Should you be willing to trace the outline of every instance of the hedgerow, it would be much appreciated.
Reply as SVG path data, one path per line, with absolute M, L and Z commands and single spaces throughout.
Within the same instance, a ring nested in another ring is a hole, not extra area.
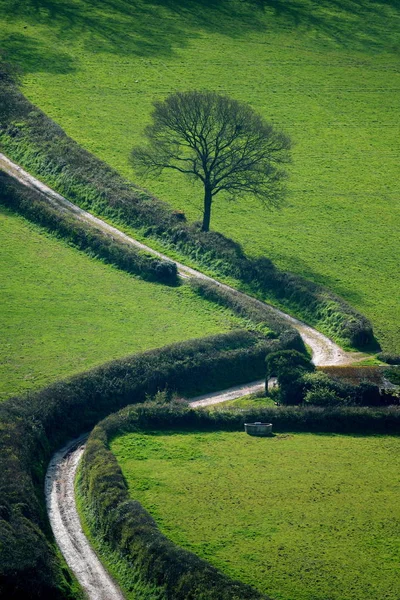
M 0 203 L 36 223 L 57 234 L 79 249 L 84 251 L 131 274 L 138 275 L 147 280 L 157 281 L 174 286 L 178 283 L 178 275 L 177 268 L 175 263 L 150 256 L 100 230 L 95 227 L 51 206 L 40 192 L 26 187 L 5 173 L 0 171 Z
M 391 365 L 400 365 L 400 355 L 391 353 L 388 353 L 382 352 L 377 355 L 377 358 L 383 362 L 384 362 Z
M 201 297 L 228 308 L 237 315 L 247 319 L 253 324 L 260 326 L 262 332 L 264 328 L 272 330 L 267 335 L 272 338 L 279 336 L 280 340 L 285 340 L 285 345 L 304 354 L 306 351 L 304 343 L 300 335 L 288 322 L 285 318 L 280 316 L 273 308 L 256 299 L 240 293 L 223 285 L 217 284 L 210 281 L 197 278 L 191 278 L 189 283 L 193 290 Z
M 189 552 L 183 550 L 162 535 L 154 521 L 140 503 L 131 498 L 118 463 L 109 449 L 109 442 L 118 434 L 137 431 L 152 430 L 243 430 L 243 422 L 259 420 L 273 423 L 274 432 L 297 431 L 348 433 L 400 433 L 400 410 L 395 408 L 390 409 L 293 407 L 269 407 L 255 411 L 232 412 L 196 410 L 174 403 L 162 406 L 151 403 L 136 407 L 128 407 L 100 422 L 90 435 L 81 465 L 80 491 L 94 526 L 92 535 L 101 539 L 131 567 L 133 579 L 158 590 L 161 598 L 179 600 L 224 600 L 265 597 L 244 585 L 230 580 L 204 561 Z
M 65 441 L 91 429 L 99 420 L 129 404 L 143 402 L 148 394 L 155 394 L 157 390 L 167 388 L 188 396 L 202 393 L 255 379 L 264 375 L 265 354 L 286 345 L 278 339 L 270 340 L 253 332 L 241 330 L 198 340 L 192 340 L 115 361 L 22 397 L 11 398 L 0 405 L 0 596 L 9 599 L 70 599 L 74 597 L 68 572 L 61 567 L 52 544 L 43 498 L 43 484 L 46 466 L 53 451 L 63 445 Z
M 146 236 L 155 237 L 204 266 L 210 267 L 222 276 L 234 277 L 243 283 L 252 293 L 275 300 L 335 337 L 353 346 L 365 346 L 373 341 L 372 327 L 369 321 L 332 292 L 299 276 L 281 271 L 266 257 L 248 257 L 237 243 L 216 232 L 202 232 L 198 224 L 187 224 L 177 212 L 172 210 L 167 204 L 122 178 L 117 172 L 82 148 L 65 134 L 61 128 L 24 98 L 15 87 L 14 91 L 17 113 L 12 122 L 0 124 L 1 141 L 6 151 L 16 160 L 42 177 L 70 199 L 84 208 L 139 229 Z

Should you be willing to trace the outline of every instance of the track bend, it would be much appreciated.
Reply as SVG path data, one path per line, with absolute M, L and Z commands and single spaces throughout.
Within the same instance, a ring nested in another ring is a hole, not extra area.
M 124 600 L 123 594 L 101 563 L 82 530 L 76 504 L 74 484 L 78 466 L 84 452 L 87 433 L 67 444 L 60 450 L 53 455 L 47 470 L 45 482 L 45 492 L 47 511 L 55 539 L 68 565 L 81 585 L 89 600 Z M 194 407 L 210 405 L 257 391 L 263 387 L 263 382 L 254 382 L 245 386 L 237 386 L 224 391 L 205 395 L 192 400 L 189 404 Z
M 0 153 L 0 168 L 26 186 L 40 192 L 52 206 L 63 212 L 67 213 L 82 221 L 86 222 L 98 229 L 111 235 L 115 238 L 125 242 L 165 260 L 171 260 L 165 255 L 132 238 L 98 218 L 81 209 L 25 171 L 21 167 L 10 160 L 4 154 Z M 314 364 L 319 366 L 340 365 L 350 364 L 365 357 L 360 353 L 349 353 L 344 351 L 336 344 L 326 336 L 302 322 L 271 306 L 273 310 L 299 331 L 304 341 L 312 350 Z M 226 289 L 235 291 L 245 296 L 247 295 L 232 288 L 196 270 L 175 261 L 180 275 L 185 278 L 195 277 L 210 281 Z M 263 303 L 257 300 L 261 305 Z
M 74 485 L 77 468 L 84 451 L 84 444 L 87 434 L 70 442 L 54 455 L 47 470 L 45 484 L 45 491 L 47 510 L 52 529 L 57 543 L 66 561 L 90 600 L 125 600 L 119 588 L 104 568 L 83 532 L 81 527 L 76 505 Z
M 109 575 L 102 565 L 82 530 L 75 501 L 74 484 L 76 472 L 84 450 L 86 435 L 70 442 L 54 455 L 47 470 L 45 485 L 46 504 L 50 522 L 56 541 L 68 564 L 90 600 L 123 600 L 122 592 Z M 116 238 L 165 260 L 170 260 L 168 257 L 139 242 L 75 205 L 28 173 L 0 152 L 0 168 L 26 186 L 40 192 L 52 206 L 111 235 Z M 330 365 L 349 364 L 363 357 L 358 353 L 347 353 L 324 335 L 300 321 L 271 306 L 271 308 L 299 331 L 305 343 L 313 350 L 313 362 L 317 365 Z M 258 381 L 246 385 L 192 399 L 191 406 L 206 406 L 245 395 L 262 389 L 264 382 Z M 198 271 L 177 262 L 179 274 L 184 278 L 195 277 L 210 281 L 226 289 L 234 289 Z

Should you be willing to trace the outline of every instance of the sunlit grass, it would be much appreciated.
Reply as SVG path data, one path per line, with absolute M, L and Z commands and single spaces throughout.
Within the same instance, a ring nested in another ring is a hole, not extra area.
M 172 288 L 140 280 L 89 257 L 44 233 L 38 228 L 0 207 L 0 229 L 1 233 L 0 256 L 1 269 L 0 300 L 0 399 L 31 389 L 38 388 L 57 379 L 86 369 L 109 360 L 182 340 L 222 332 L 241 325 L 241 321 L 225 310 L 194 295 L 188 287 Z
M 253 438 L 241 432 L 161 432 L 152 434 L 128 434 L 115 439 L 111 446 L 127 480 L 132 498 L 140 501 L 150 512 L 163 532 L 176 543 L 198 554 L 231 576 L 253 585 L 277 600 L 355 600 L 374 598 L 397 600 L 400 583 L 398 567 L 399 557 L 400 510 L 398 506 L 399 438 L 386 436 L 359 436 L 292 434 L 279 434 L 272 438 Z
M 398 164 L 400 140 L 398 118 L 400 106 L 399 51 L 400 11 L 395 1 L 352 0 L 312 2 L 308 0 L 244 2 L 181 0 L 173 3 L 117 0 L 103 2 L 84 0 L 22 0 L 18 3 L 0 2 L 2 46 L 23 67 L 25 92 L 75 139 L 129 177 L 138 180 L 127 161 L 131 146 L 138 142 L 150 115 L 152 102 L 175 90 L 212 89 L 249 102 L 256 110 L 290 134 L 295 144 L 290 184 L 290 206 L 280 213 L 267 213 L 249 198 L 234 204 L 216 197 L 211 226 L 241 242 L 251 254 L 267 254 L 280 266 L 324 284 L 340 294 L 372 320 L 378 337 L 385 349 L 394 350 L 400 345 L 398 294 L 398 233 L 400 221 Z M 142 182 L 152 191 L 186 213 L 191 220 L 201 217 L 201 192 L 179 176 L 166 175 L 159 179 Z

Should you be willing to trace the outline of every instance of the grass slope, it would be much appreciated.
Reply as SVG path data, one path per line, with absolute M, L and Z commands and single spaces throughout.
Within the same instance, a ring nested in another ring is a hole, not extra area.
M 128 483 L 132 497 L 140 501 L 155 518 L 162 531 L 176 543 L 206 559 L 232 577 L 250 583 L 276 600 L 358 600 L 362 598 L 397 599 L 400 580 L 398 571 L 400 514 L 396 500 L 398 492 L 397 484 L 399 439 L 391 436 L 358 437 L 337 435 L 281 434 L 269 439 L 253 438 L 243 433 L 223 432 L 203 433 L 163 432 L 151 434 L 128 434 L 114 439 L 112 447 Z
M 182 340 L 226 331 L 242 323 L 227 311 L 200 299 L 186 286 L 171 288 L 137 279 L 87 256 L 42 232 L 39 228 L 0 207 L 0 262 L 2 266 L 2 282 L 0 288 L 0 329 L 2 333 L 0 344 L 0 399 L 34 388 L 39 388 L 51 382 L 109 360 Z
M 71 136 L 126 175 L 137 180 L 127 161 L 130 147 L 139 140 L 150 113 L 152 102 L 173 91 L 200 88 L 214 89 L 250 103 L 255 109 L 287 131 L 295 141 L 294 160 L 291 169 L 291 206 L 279 213 L 267 213 L 248 198 L 234 205 L 217 196 L 211 226 L 240 241 L 249 252 L 268 255 L 281 266 L 331 287 L 371 319 L 378 337 L 385 349 L 394 350 L 400 346 L 397 264 L 400 215 L 398 174 L 400 89 L 399 54 L 400 9 L 396 0 L 322 0 L 205 1 L 128 0 L 21 0 L 16 3 L 0 0 L 1 44 L 9 58 L 18 61 L 25 74 L 25 93 L 66 129 Z M 199 217 L 201 193 L 177 175 L 147 182 L 147 187 L 195 220 Z

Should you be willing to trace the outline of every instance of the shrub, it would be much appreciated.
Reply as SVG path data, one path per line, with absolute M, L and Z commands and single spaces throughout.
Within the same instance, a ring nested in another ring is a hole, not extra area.
M 295 404 L 300 404 L 303 400 L 303 387 L 302 377 L 305 372 L 312 372 L 315 368 L 309 357 L 294 350 L 284 350 L 271 353 L 267 356 L 266 363 L 267 368 L 266 377 L 266 392 L 268 395 L 268 381 L 270 377 L 277 377 L 279 386 L 278 391 L 278 398 L 280 403 L 288 405 Z
M 382 352 L 377 355 L 377 358 L 383 362 L 384 362 L 391 365 L 400 365 L 400 355 Z
M 314 367 L 307 357 L 291 350 L 269 353 L 266 359 L 267 367 L 267 381 L 270 376 L 277 376 L 279 387 L 277 393 L 279 402 L 288 405 L 297 405 L 303 402 L 322 406 L 335 405 L 341 403 L 350 406 L 386 406 L 399 403 L 399 399 L 389 392 L 381 394 L 379 386 L 367 380 L 362 381 L 356 385 L 347 382 L 336 377 L 330 376 L 324 371 L 314 371 Z M 351 366 L 349 369 L 339 368 L 340 373 L 345 376 L 353 374 L 354 370 Z M 329 371 L 336 372 L 337 370 L 330 368 Z
M 314 373 L 307 373 L 302 376 L 301 383 L 303 391 L 304 401 L 310 404 L 325 406 L 329 403 L 331 404 L 340 403 L 350 406 L 386 406 L 399 403 L 395 397 L 388 393 L 381 394 L 378 386 L 368 381 L 363 381 L 357 385 L 352 384 L 334 379 L 322 371 L 318 371 Z
M 280 376 L 284 375 L 287 370 L 298 369 L 302 372 L 313 372 L 315 368 L 309 356 L 302 354 L 295 350 L 289 349 L 291 350 L 282 350 L 271 353 L 266 357 L 267 373 L 267 378 L 274 376 L 279 378 Z
M 305 394 L 304 399 L 304 403 L 320 406 L 335 406 L 341 403 L 342 399 L 336 394 L 336 392 L 328 387 L 321 386 L 310 390 Z

